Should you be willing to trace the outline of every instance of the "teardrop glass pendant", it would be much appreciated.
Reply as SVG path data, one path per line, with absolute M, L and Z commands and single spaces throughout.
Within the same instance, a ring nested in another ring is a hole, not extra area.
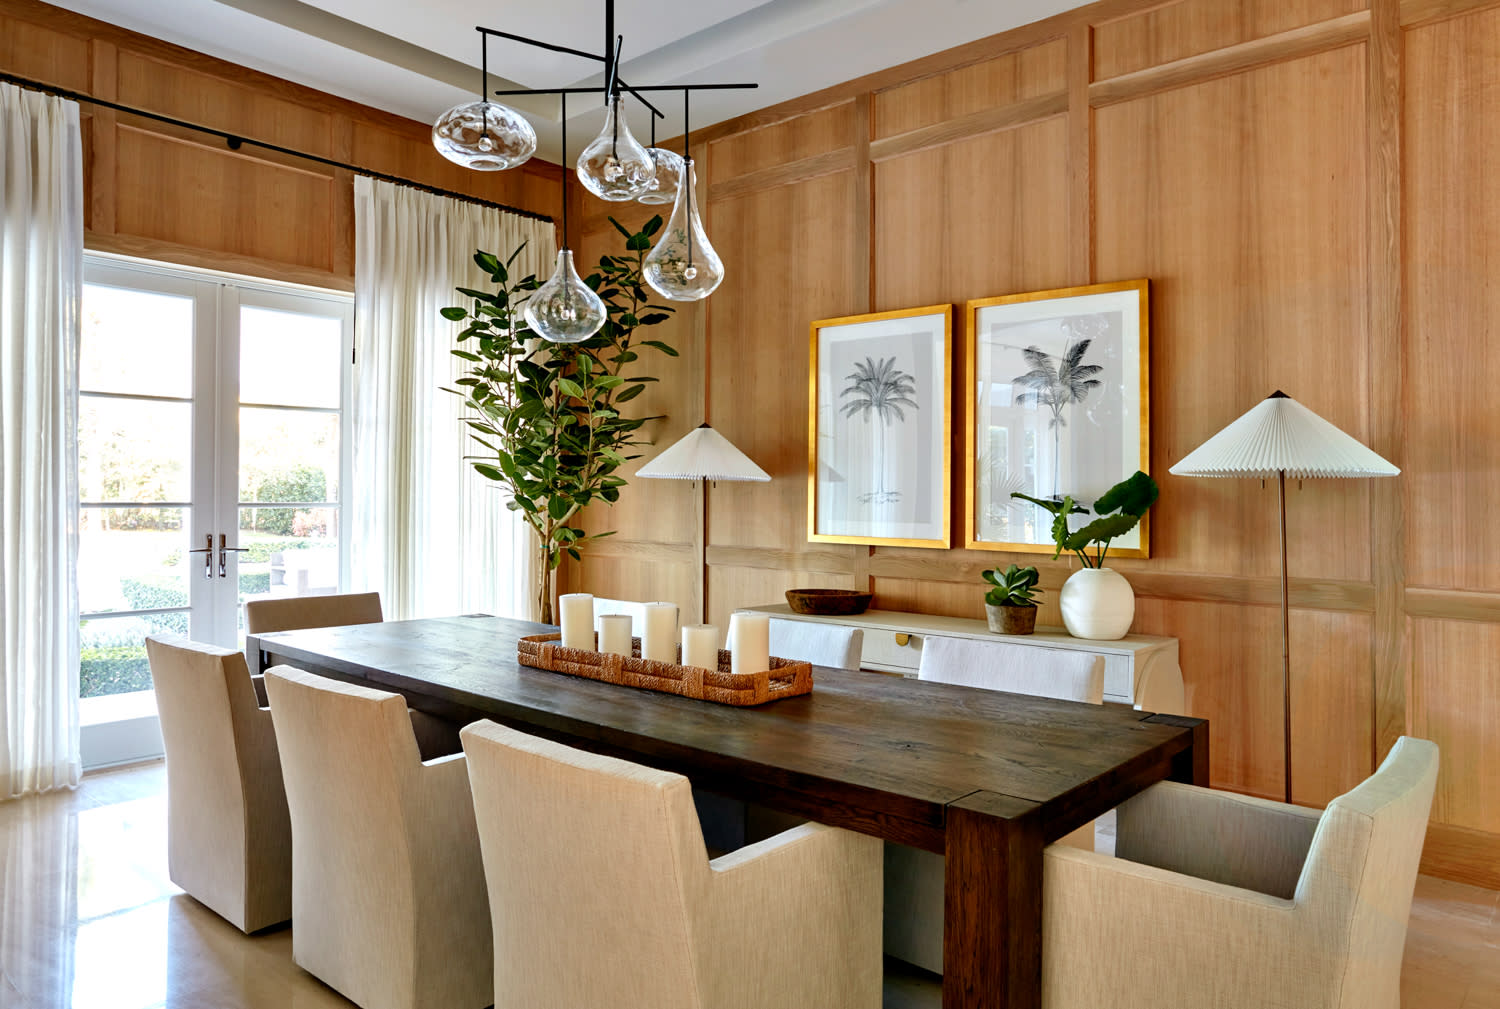
M 681 156 L 667 149 L 653 147 L 646 150 L 653 160 L 655 168 L 655 176 L 652 185 L 637 198 L 639 203 L 651 205 L 673 203 L 676 197 L 684 163 Z
M 695 174 L 693 162 L 685 160 L 685 167 L 670 220 L 644 263 L 644 277 L 649 286 L 664 297 L 676 301 L 697 301 L 708 297 L 720 284 L 724 275 L 723 263 L 709 243 L 698 213 L 697 202 L 694 198 Z
M 523 312 L 527 325 L 541 337 L 551 342 L 578 343 L 588 339 L 602 327 L 606 317 L 606 309 L 598 295 L 584 284 L 574 267 L 572 250 L 564 249 L 558 252 L 556 267 L 552 276 L 527 299 Z
M 538 141 L 533 127 L 521 114 L 506 106 L 486 101 L 477 101 L 456 106 L 444 114 L 433 126 L 432 139 L 434 146 L 443 157 L 466 168 L 484 171 L 497 171 L 511 168 L 526 162 L 535 152 Z
M 625 119 L 620 97 L 616 96 L 609 106 L 603 129 L 579 156 L 575 172 L 580 181 L 591 193 L 607 201 L 622 202 L 636 199 L 650 187 L 655 175 L 655 163 L 646 149 L 631 134 Z

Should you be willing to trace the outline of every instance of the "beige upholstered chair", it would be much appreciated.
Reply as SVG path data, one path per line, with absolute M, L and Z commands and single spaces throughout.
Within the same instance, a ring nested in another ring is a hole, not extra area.
M 279 665 L 266 672 L 291 816 L 293 848 L 293 955 L 296 963 L 365 1009 L 480 1009 L 494 1002 L 489 915 L 466 767 L 461 753 L 422 763 L 403 697 L 332 680 Z
M 251 635 L 285 631 L 383 622 L 379 592 L 353 594 L 300 596 L 263 599 L 246 602 L 246 632 Z
M 1043 1002 L 1046 1009 L 1157 1009 L 1162 1006 L 1295 1007 L 1302 1009 L 1397 1009 L 1406 928 L 1438 767 L 1438 747 L 1427 741 L 1402 737 L 1373 777 L 1319 811 L 1172 783 L 1156 785 L 1120 807 L 1116 858 L 1055 846 L 1046 849 L 1044 871 Z
M 169 876 L 175 884 L 244 932 L 252 932 L 291 918 L 291 837 L 276 740 L 270 713 L 260 707 L 260 699 L 241 653 L 187 641 L 150 637 L 146 644 L 167 758 Z
M 1104 658 L 1097 655 L 1061 649 L 1044 649 L 997 641 L 928 636 L 923 643 L 919 679 L 1094 704 L 1103 703 Z M 943 970 L 944 860 L 941 856 L 890 842 L 886 845 L 885 874 L 884 942 L 886 953 L 940 974 Z M 1063 844 L 1093 851 L 1096 833 L 1092 822 L 1058 841 Z
M 811 663 L 815 665 L 850 670 L 859 670 L 862 652 L 863 630 L 839 625 L 807 621 L 786 620 L 773 618 L 769 621 L 770 629 L 770 651 L 772 655 Z
M 709 862 L 686 778 L 528 736 L 487 721 L 463 729 L 494 919 L 496 1006 L 594 1009 L 610 1006 L 673 1009 L 879 1009 L 883 993 L 879 935 L 880 844 L 876 839 L 811 823 Z

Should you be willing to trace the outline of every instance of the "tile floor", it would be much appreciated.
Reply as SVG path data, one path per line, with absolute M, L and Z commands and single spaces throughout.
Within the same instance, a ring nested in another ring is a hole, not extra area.
M 247 938 L 173 887 L 166 876 L 165 766 L 158 763 L 88 776 L 78 791 L 0 804 L 0 1009 L 318 1009 L 351 1004 L 292 964 L 290 927 Z M 1422 876 L 1411 919 L 1403 979 L 1402 1005 L 1408 1009 L 1500 1009 L 1500 893 Z M 887 1009 L 935 1005 L 930 984 L 894 972 L 887 978 Z

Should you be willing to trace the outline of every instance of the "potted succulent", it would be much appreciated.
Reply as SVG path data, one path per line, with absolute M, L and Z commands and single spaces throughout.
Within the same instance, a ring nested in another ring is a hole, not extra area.
M 1058 596 L 1065 625 L 1072 636 L 1104 640 L 1120 639 L 1128 632 L 1134 615 L 1134 594 L 1127 580 L 1117 572 L 1103 565 L 1111 540 L 1133 529 L 1160 495 L 1155 479 L 1140 471 L 1111 488 L 1094 502 L 1096 518 L 1076 530 L 1071 528 L 1071 515 L 1089 515 L 1089 510 L 1076 504 L 1070 496 L 1060 499 L 1038 499 L 1019 493 L 1011 494 L 1039 506 L 1053 515 L 1052 529 L 1057 558 L 1063 550 L 1072 551 L 1085 566 L 1070 576 Z
M 1035 598 L 1044 591 L 1038 587 L 1040 574 L 1035 566 L 1019 567 L 1012 562 L 1002 574 L 993 569 L 982 571 L 982 578 L 992 586 L 984 597 L 990 632 L 1018 635 L 1034 633 L 1038 607 Z

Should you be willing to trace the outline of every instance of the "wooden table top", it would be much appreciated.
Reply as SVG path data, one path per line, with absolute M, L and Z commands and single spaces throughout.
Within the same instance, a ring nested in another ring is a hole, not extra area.
M 808 808 L 841 807 L 828 820 L 861 824 L 866 831 L 939 851 L 947 805 L 976 792 L 1004 796 L 1050 820 L 1078 820 L 1075 807 L 1131 792 L 1129 781 L 1190 747 L 1198 720 L 1149 714 L 1116 704 L 1094 705 L 817 667 L 813 693 L 752 708 L 738 708 L 603 683 L 522 666 L 517 661 L 517 638 L 553 630 L 544 625 L 491 617 L 452 617 L 286 632 L 260 636 L 259 645 L 275 663 L 286 662 L 434 702 L 433 711 L 453 717 L 489 717 L 520 728 L 679 771 L 712 788 L 715 779 L 752 784 L 770 793 L 808 796 Z

